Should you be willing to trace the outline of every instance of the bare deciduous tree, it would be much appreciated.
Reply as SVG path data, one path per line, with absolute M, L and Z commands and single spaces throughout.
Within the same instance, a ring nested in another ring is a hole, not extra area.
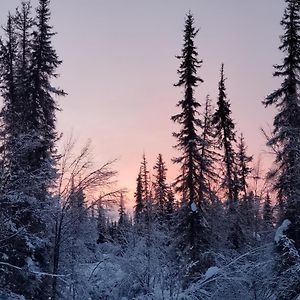
M 116 183 L 115 178 L 117 174 L 112 168 L 114 160 L 107 162 L 99 167 L 95 166 L 92 161 L 90 141 L 87 142 L 77 155 L 74 152 L 76 144 L 72 136 L 64 146 L 60 159 L 59 166 L 59 175 L 56 186 L 52 190 L 57 203 L 56 210 L 53 214 L 55 221 L 53 244 L 52 271 L 53 274 L 58 274 L 61 260 L 62 249 L 65 242 L 69 240 L 73 228 L 84 215 L 88 215 L 89 211 L 100 201 L 106 201 L 111 202 L 118 197 L 121 191 L 115 188 Z M 84 193 L 85 197 L 82 201 L 83 206 L 75 212 L 75 214 L 70 215 L 70 210 L 72 210 L 72 198 L 79 193 Z M 52 282 L 52 299 L 56 299 L 57 295 L 57 277 L 54 276 Z

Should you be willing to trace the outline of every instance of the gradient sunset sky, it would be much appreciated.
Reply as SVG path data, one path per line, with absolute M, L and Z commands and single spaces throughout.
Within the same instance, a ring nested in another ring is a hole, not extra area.
M 120 186 L 129 188 L 131 195 L 135 187 L 135 182 L 143 152 L 145 152 L 151 169 L 154 164 L 158 153 L 162 153 L 170 170 L 168 179 L 172 180 L 176 174 L 171 165 L 171 158 L 177 154 L 172 147 L 176 142 L 171 133 L 176 129 L 169 117 L 177 112 L 176 104 L 182 96 L 182 90 L 172 86 L 178 79 L 176 71 L 180 62 L 174 57 L 181 52 L 185 14 L 190 10 L 195 18 L 195 24 L 200 30 L 196 40 L 200 59 L 204 59 L 198 75 L 205 81 L 196 90 L 197 101 L 203 103 L 208 92 L 215 103 L 217 96 L 217 88 L 221 63 L 225 63 L 227 93 L 232 105 L 233 116 L 239 132 L 243 132 L 251 154 L 258 155 L 265 150 L 265 141 L 260 131 L 261 126 L 266 128 L 272 124 L 272 108 L 265 109 L 260 101 L 281 83 L 272 77 L 273 69 L 272 65 L 281 62 L 282 54 L 278 49 L 279 43 L 279 36 L 282 32 L 280 24 L 284 8 L 284 1 L 264 0 L 115 0 L 52 0 L 52 24 L 57 34 L 54 39 L 54 45 L 63 63 L 59 70 L 60 75 L 59 84 L 69 95 L 58 100 L 63 112 L 58 112 L 58 130 L 63 132 L 66 140 L 72 129 L 80 144 L 84 144 L 88 137 L 92 139 L 95 160 L 100 164 L 115 158 L 119 159 L 115 166 L 119 173 Z M 20 1 L 14 0 L 0 0 L 0 23 L 5 24 L 8 11 L 14 12 Z M 36 1 L 32 1 L 32 6 L 36 7 Z

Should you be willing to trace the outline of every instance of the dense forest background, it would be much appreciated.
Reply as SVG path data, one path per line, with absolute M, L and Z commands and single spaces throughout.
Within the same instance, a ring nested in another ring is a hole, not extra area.
M 0 299 L 243 299 L 300 299 L 300 110 L 299 95 L 300 47 L 300 0 L 287 0 L 281 23 L 283 31 L 279 48 L 283 55 L 283 60 L 274 66 L 274 75 L 282 83 L 262 101 L 262 108 L 272 106 L 276 111 L 271 132 L 263 131 L 267 145 L 274 158 L 273 167 L 267 172 L 263 171 L 259 162 L 248 152 L 245 137 L 237 129 L 226 88 L 226 66 L 221 64 L 216 86 L 218 97 L 215 101 L 209 95 L 197 100 L 195 91 L 200 90 L 204 80 L 201 71 L 203 62 L 194 42 L 198 32 L 191 11 L 185 17 L 182 49 L 178 56 L 178 80 L 173 87 L 183 91 L 170 121 L 174 123 L 174 146 L 177 151 L 172 163 L 179 169 L 176 179 L 170 183 L 167 176 L 168 167 L 162 154 L 158 154 L 156 164 L 150 168 L 144 153 L 137 173 L 134 210 L 131 215 L 126 208 L 126 189 L 118 188 L 113 160 L 99 166 L 93 163 L 90 142 L 79 151 L 72 136 L 60 152 L 56 146 L 62 138 L 56 127 L 56 115 L 59 110 L 58 98 L 68 96 L 64 90 L 53 85 L 58 82 L 58 69 L 62 62 L 53 46 L 54 30 L 51 25 L 50 0 L 39 0 L 37 8 L 33 10 L 29 1 L 22 2 L 13 14 L 9 13 L 0 43 L 0 86 L 3 103 L 1 112 L 0 185 Z

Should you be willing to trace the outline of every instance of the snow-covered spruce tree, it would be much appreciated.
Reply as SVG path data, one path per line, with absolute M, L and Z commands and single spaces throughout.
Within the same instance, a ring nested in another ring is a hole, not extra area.
M 276 156 L 274 169 L 269 173 L 269 177 L 274 180 L 274 188 L 277 193 L 278 199 L 284 206 L 284 217 L 288 219 L 292 222 L 287 232 L 289 238 L 293 239 L 297 248 L 300 249 L 300 217 L 299 213 L 300 209 L 300 111 L 299 94 L 300 48 L 300 4 L 298 0 L 286 0 L 287 5 L 281 24 L 285 32 L 281 37 L 281 44 L 279 48 L 286 54 L 282 64 L 275 65 L 274 77 L 282 77 L 283 81 L 280 87 L 268 96 L 263 102 L 266 106 L 275 105 L 278 110 L 273 123 L 273 137 L 269 139 L 267 144 L 272 147 L 276 146 L 278 150 Z
M 1 273 L 1 286 L 5 286 L 6 290 L 32 297 L 38 293 L 40 281 L 33 275 L 28 272 L 16 269 L 32 267 L 40 268 L 47 267 L 43 257 L 46 246 L 44 241 L 40 239 L 45 228 L 40 213 L 39 206 L 29 193 L 29 185 L 31 189 L 35 188 L 26 183 L 26 179 L 20 182 L 21 176 L 27 177 L 23 168 L 20 147 L 23 143 L 22 128 L 22 122 L 26 106 L 25 99 L 20 97 L 18 81 L 19 66 L 18 62 L 19 52 L 19 43 L 16 31 L 16 25 L 13 17 L 9 14 L 7 25 L 4 30 L 6 34 L 6 40 L 1 43 L 1 92 L 4 102 L 2 114 L 4 124 L 2 133 L 5 138 L 3 148 L 5 152 L 4 161 L 4 174 L 2 183 L 1 206 L 1 219 L 7 220 L 5 223 L 7 236 L 1 236 L 1 240 L 6 242 L 0 249 L 4 262 L 11 265 L 5 272 Z M 30 284 L 26 284 L 30 277 Z
M 49 206 L 47 189 L 53 181 L 55 174 L 54 161 L 56 133 L 55 128 L 55 116 L 56 104 L 52 94 L 65 94 L 51 86 L 51 80 L 57 76 L 55 72 L 60 63 L 51 44 L 52 33 L 51 28 L 48 24 L 50 16 L 49 7 L 49 1 L 40 0 L 35 21 L 36 29 L 31 33 L 32 21 L 30 14 L 30 7 L 29 3 L 24 3 L 15 18 L 9 17 L 9 23 L 7 27 L 7 43 L 2 43 L 1 68 L 2 82 L 1 90 L 4 101 L 3 114 L 5 142 L 3 147 L 6 152 L 6 164 L 5 171 L 7 180 L 2 198 L 1 208 L 6 207 L 5 213 L 10 219 L 12 237 L 1 250 L 5 255 L 6 262 L 14 266 L 9 268 L 1 280 L 5 284 L 7 289 L 22 294 L 28 298 L 47 297 L 49 290 L 47 286 L 49 277 L 35 275 L 40 271 L 49 273 L 50 243 L 50 237 Z
M 41 180 L 40 187 L 42 190 L 47 185 L 47 181 L 54 177 L 55 173 L 53 167 L 55 156 L 55 142 L 57 139 L 57 134 L 55 125 L 56 119 L 56 112 L 58 108 L 53 96 L 64 96 L 65 94 L 62 90 L 52 86 L 51 80 L 57 77 L 56 70 L 61 63 L 52 45 L 51 40 L 54 34 L 52 28 L 49 24 L 50 18 L 50 0 L 39 0 L 39 4 L 37 10 L 37 19 L 36 23 L 37 29 L 33 32 L 32 45 L 32 62 L 30 66 L 30 84 L 29 113 L 27 122 L 28 130 L 36 140 L 37 147 L 34 149 L 34 154 L 31 158 L 30 164 L 33 169 L 43 169 L 45 178 L 40 176 Z
M 17 135 L 13 124 L 18 122 L 18 108 L 16 86 L 16 59 L 18 55 L 18 44 L 15 26 L 12 15 L 9 14 L 6 27 L 3 28 L 5 32 L 5 40 L 1 40 L 1 57 L 0 61 L 1 71 L 1 95 L 3 99 L 2 118 L 4 123 L 2 129 L 1 135 L 3 143 L 1 146 L 2 150 L 3 167 L 2 171 L 0 207 L 1 233 L 0 239 L 3 241 L 0 250 L 1 261 L 9 267 L 3 267 L 0 276 L 0 286 L 7 294 L 11 292 L 31 296 L 38 285 L 36 281 L 28 287 L 25 282 L 29 280 L 30 274 L 17 270 L 18 267 L 26 267 L 34 255 L 27 243 L 27 239 L 31 242 L 37 242 L 34 235 L 32 227 L 38 224 L 31 224 L 33 220 L 29 208 L 28 199 L 18 197 L 12 189 L 8 195 L 7 184 L 9 177 L 13 177 L 8 172 L 10 164 L 9 158 L 12 158 L 15 140 Z M 32 226 L 27 229 L 24 230 L 27 226 Z
M 235 125 L 232 119 L 231 114 L 230 104 L 227 99 L 225 83 L 224 64 L 221 65 L 221 77 L 219 83 L 219 92 L 217 104 L 217 108 L 213 116 L 212 122 L 215 127 L 218 140 L 219 146 L 223 151 L 223 161 L 225 166 L 224 179 L 223 185 L 225 186 L 227 198 L 228 210 L 228 223 L 229 227 L 228 240 L 231 248 L 237 249 L 241 246 L 243 239 L 243 235 L 239 223 L 237 210 L 238 202 L 238 184 L 236 168 L 234 145 L 236 141 L 235 132 Z
M 1 190 L 4 191 L 5 187 L 10 179 L 12 173 L 8 170 L 11 168 L 14 161 L 15 153 L 15 142 L 18 131 L 17 127 L 19 126 L 20 121 L 18 115 L 20 112 L 20 104 L 18 103 L 16 77 L 17 70 L 16 63 L 18 55 L 18 44 L 16 30 L 13 16 L 9 14 L 6 27 L 3 27 L 6 39 L 1 41 L 1 94 L 4 104 L 2 110 L 3 121 L 4 125 L 2 129 L 3 149 L 4 154 L 3 161 L 5 168 L 5 177 L 1 184 Z
M 157 162 L 153 168 L 156 172 L 154 175 L 155 180 L 154 185 L 154 204 L 155 208 L 154 208 L 158 218 L 162 221 L 165 219 L 167 211 L 167 205 L 169 188 L 166 182 L 166 173 L 167 169 L 164 162 L 161 154 L 159 154 L 157 158 Z
M 260 197 L 256 195 L 251 191 L 245 196 L 239 200 L 238 211 L 238 219 L 237 217 L 238 224 L 237 228 L 242 230 L 240 238 L 242 242 L 247 245 L 257 245 L 261 238 L 261 233 L 263 222 L 261 212 L 261 201 Z
M 51 14 L 50 11 L 50 0 L 39 0 L 38 6 L 36 12 L 35 29 L 32 35 L 32 48 L 31 61 L 29 69 L 29 95 L 28 108 L 26 120 L 26 129 L 32 140 L 34 146 L 28 156 L 28 162 L 31 172 L 36 173 L 38 177 L 35 183 L 39 188 L 34 193 L 35 197 L 41 201 L 45 200 L 47 187 L 52 183 L 55 178 L 55 168 L 56 154 L 55 143 L 58 138 L 55 125 L 56 121 L 56 111 L 59 109 L 53 96 L 64 96 L 65 94 L 62 90 L 52 86 L 52 80 L 58 77 L 56 71 L 61 63 L 55 50 L 52 45 L 52 38 L 55 34 L 49 24 Z M 54 277 L 52 283 L 52 292 L 56 291 L 54 287 L 56 280 Z M 55 294 L 52 294 L 52 298 L 55 299 Z
M 273 284 L 273 288 L 276 293 L 276 299 L 284 300 L 295 299 L 299 298 L 300 292 L 300 258 L 299 253 L 295 245 L 294 241 L 289 238 L 286 234 L 289 226 L 291 226 L 291 222 L 286 219 L 278 228 L 275 235 L 275 244 L 277 252 L 277 256 L 275 256 L 275 262 L 274 269 L 276 273 L 276 277 Z
M 244 138 L 243 134 L 241 134 L 238 143 L 237 147 L 238 149 L 236 156 L 237 156 L 237 173 L 238 177 L 239 189 L 243 194 L 244 197 L 248 196 L 247 195 L 247 189 L 248 185 L 247 180 L 252 171 L 252 168 L 248 164 L 252 162 L 253 158 L 252 156 L 248 156 L 247 153 L 247 149 Z
M 28 170 L 28 160 L 31 144 L 31 138 L 27 131 L 25 124 L 28 117 L 27 115 L 28 111 L 23 107 L 27 105 L 29 97 L 29 68 L 31 57 L 31 37 L 33 26 L 33 20 L 31 16 L 31 7 L 29 2 L 22 2 L 21 9 L 16 9 L 16 16 L 9 16 L 9 25 L 6 30 L 7 34 L 7 42 L 5 47 L 3 44 L 3 53 L 7 53 L 2 58 L 2 70 L 5 84 L 2 87 L 2 95 L 4 99 L 4 106 L 2 110 L 5 140 L 4 146 L 5 150 L 5 178 L 2 182 L 3 189 L 7 191 L 19 191 L 29 193 L 25 189 L 32 189 L 32 184 L 28 184 L 33 175 Z M 10 84 L 7 80 L 9 79 L 8 73 L 3 70 L 10 70 L 11 77 Z M 11 96 L 5 95 L 5 90 L 10 89 Z
M 201 78 L 197 76 L 197 69 L 201 66 L 202 61 L 198 59 L 198 55 L 197 50 L 194 44 L 194 39 L 199 31 L 194 28 L 194 19 L 190 12 L 186 17 L 184 35 L 184 43 L 181 55 L 176 57 L 182 61 L 178 70 L 179 80 L 175 86 L 184 87 L 184 98 L 178 102 L 177 106 L 181 109 L 181 112 L 171 117 L 171 119 L 182 127 L 178 133 L 172 133 L 176 137 L 178 142 L 175 148 L 181 152 L 181 156 L 173 159 L 174 163 L 179 164 L 181 174 L 175 180 L 175 191 L 183 195 L 181 203 L 181 207 L 178 213 L 177 230 L 177 241 L 186 258 L 196 261 L 200 253 L 200 249 L 204 249 L 208 246 L 207 225 L 203 212 L 199 197 L 199 169 L 201 157 L 200 158 L 199 147 L 202 141 L 197 131 L 201 127 L 201 122 L 197 117 L 200 105 L 196 100 L 194 96 L 194 89 L 198 86 L 198 82 L 204 82 Z
M 54 178 L 53 160 L 55 152 L 54 146 L 57 136 L 55 129 L 55 114 L 57 107 L 53 95 L 64 95 L 64 92 L 51 86 L 51 80 L 57 76 L 56 71 L 61 62 L 51 44 L 51 39 L 54 34 L 48 24 L 50 19 L 49 2 L 40 0 L 35 21 L 36 28 L 33 33 L 31 32 L 33 21 L 30 15 L 30 3 L 24 2 L 20 11 L 18 10 L 14 19 L 17 44 L 17 53 L 12 64 L 15 68 L 13 77 L 15 77 L 14 98 L 5 103 L 3 110 L 3 117 L 5 125 L 6 147 L 8 166 L 7 170 L 8 178 L 8 190 L 17 189 L 38 198 L 45 198 L 48 183 Z

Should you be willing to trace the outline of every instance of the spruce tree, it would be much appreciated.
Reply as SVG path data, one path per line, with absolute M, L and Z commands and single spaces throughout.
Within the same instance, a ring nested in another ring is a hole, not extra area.
M 126 226 L 127 223 L 128 225 L 127 213 L 126 215 L 124 199 L 123 193 L 121 193 L 119 203 L 119 211 L 118 209 L 119 215 L 118 224 L 119 228 L 121 225 L 121 227 Z
M 31 15 L 31 7 L 30 2 L 21 2 L 21 9 L 17 8 L 15 18 L 16 31 L 18 43 L 18 55 L 16 61 L 17 66 L 16 75 L 16 84 L 19 107 L 17 112 L 19 117 L 17 131 L 19 135 L 23 134 L 24 135 L 28 134 L 26 124 L 27 112 L 24 108 L 24 103 L 27 103 L 29 97 L 30 75 L 29 70 L 31 62 L 32 56 L 32 33 L 34 22 L 34 20 Z M 24 153 L 21 157 L 24 159 Z
M 8 42 L 6 49 L 10 52 L 11 64 L 10 70 L 13 75 L 14 80 L 11 97 L 4 97 L 4 106 L 2 110 L 4 125 L 5 143 L 4 141 L 6 167 L 5 174 L 6 174 L 4 183 L 6 191 L 16 191 L 28 194 L 33 190 L 36 180 L 30 170 L 28 159 L 32 152 L 32 145 L 34 142 L 26 127 L 26 120 L 28 116 L 28 110 L 29 88 L 30 84 L 29 77 L 29 67 L 31 60 L 31 38 L 33 23 L 31 16 L 31 8 L 30 4 L 26 2 L 22 2 L 21 10 L 17 8 L 15 17 L 9 17 L 10 28 L 14 28 L 8 37 Z M 8 63 L 3 59 L 2 66 Z M 2 88 L 8 87 L 8 81 Z
M 175 210 L 176 210 L 175 205 L 175 197 L 173 192 L 171 188 L 172 187 L 169 187 L 167 195 L 166 210 L 166 219 L 170 230 L 171 225 Z
M 148 171 L 146 156 L 144 152 L 141 164 L 141 174 L 143 193 L 143 198 L 144 202 L 145 202 L 149 201 L 150 197 L 150 192 L 151 194 L 150 187 L 149 170 Z
M 51 272 L 49 265 L 50 259 L 50 246 L 51 224 L 49 217 L 49 211 L 51 204 L 46 201 L 49 197 L 47 191 L 55 176 L 54 162 L 56 134 L 55 129 L 55 122 L 56 102 L 52 95 L 64 95 L 62 91 L 51 86 L 52 79 L 56 77 L 56 68 L 61 64 L 52 46 L 51 41 L 53 34 L 49 25 L 50 16 L 49 1 L 39 0 L 35 23 L 30 15 L 30 6 L 29 2 L 23 2 L 20 10 L 16 11 L 16 17 L 9 16 L 6 31 L 8 40 L 1 43 L 1 76 L 2 80 L 1 91 L 4 101 L 2 113 L 4 124 L 3 128 L 5 159 L 3 193 L 1 207 L 1 214 L 7 213 L 10 217 L 13 238 L 2 249 L 3 253 L 9 253 L 9 263 L 21 269 L 8 270 L 4 279 L 8 288 L 16 292 L 20 292 L 29 298 L 48 297 L 50 290 L 47 286 L 49 277 L 34 276 L 32 272 L 23 272 L 22 268 L 33 268 L 42 272 Z M 34 24 L 37 28 L 32 32 Z M 4 209 L 5 204 L 9 209 Z
M 56 134 L 55 129 L 55 121 L 56 103 L 52 95 L 63 95 L 63 92 L 51 86 L 52 79 L 56 77 L 56 68 L 61 64 L 51 44 L 53 34 L 48 23 L 50 18 L 49 1 L 40 0 L 35 21 L 36 29 L 32 34 L 33 21 L 30 15 L 30 4 L 25 1 L 22 5 L 21 10 L 17 10 L 15 17 L 9 16 L 6 30 L 7 34 L 7 41 L 1 43 L 1 76 L 2 80 L 1 91 L 4 101 L 4 106 L 2 112 L 4 127 L 3 134 L 5 138 L 3 147 L 6 153 L 4 172 L 6 178 L 3 190 L 1 210 L 1 214 L 5 213 L 10 216 L 12 238 L 0 252 L 8 253 L 9 263 L 21 269 L 10 269 L 3 280 L 9 289 L 17 293 L 21 293 L 30 299 L 39 297 L 47 298 L 51 288 L 46 288 L 50 277 L 44 276 L 34 276 L 30 269 L 28 273 L 20 270 L 33 268 L 42 272 L 50 272 L 50 249 L 51 223 L 49 218 L 51 205 L 47 200 L 49 199 L 47 191 L 54 178 L 55 173 L 54 162 Z M 2 211 L 6 205 L 6 212 Z
M 268 228 L 273 226 L 274 219 L 273 214 L 273 209 L 270 196 L 269 193 L 268 193 L 264 202 L 263 209 L 263 219 Z
M 120 244 L 124 246 L 127 244 L 128 240 L 127 239 L 129 231 L 130 233 L 131 221 L 127 213 L 126 212 L 124 196 L 122 192 L 120 195 L 119 202 L 118 217 L 116 234 L 117 240 Z
M 230 104 L 227 98 L 225 83 L 224 64 L 221 65 L 221 77 L 219 83 L 219 92 L 217 105 L 217 109 L 213 116 L 213 124 L 215 127 L 219 145 L 223 150 L 223 161 L 225 165 L 225 171 L 223 184 L 226 189 L 228 208 L 228 212 L 227 216 L 228 220 L 228 230 L 227 239 L 231 248 L 236 249 L 240 248 L 244 240 L 244 239 L 237 210 L 238 206 L 238 179 L 235 158 L 234 143 L 236 142 L 235 133 L 235 125 L 232 119 L 231 114 Z
M 197 69 L 201 66 L 202 61 L 198 59 L 198 55 L 194 40 L 198 32 L 194 26 L 194 19 L 190 12 L 185 20 L 184 41 L 181 55 L 176 57 L 182 61 L 178 70 L 179 80 L 175 86 L 184 88 L 184 95 L 183 99 L 179 101 L 177 105 L 182 111 L 171 118 L 174 122 L 180 125 L 181 129 L 178 133 L 172 133 L 178 142 L 175 148 L 181 152 L 182 155 L 172 160 L 176 163 L 180 165 L 180 174 L 175 181 L 175 191 L 183 194 L 181 211 L 179 213 L 180 224 L 178 224 L 179 237 L 182 250 L 194 261 L 199 253 L 199 249 L 207 247 L 206 225 L 203 214 L 199 205 L 199 170 L 200 160 L 199 147 L 201 143 L 201 139 L 197 131 L 200 127 L 201 123 L 197 116 L 200 105 L 196 100 L 194 96 L 194 90 L 198 85 L 199 82 L 204 82 L 201 78 L 197 76 Z
M 9 43 L 5 48 L 4 52 L 10 51 L 11 67 L 10 72 L 14 73 L 11 78 L 14 78 L 14 87 L 9 87 L 11 96 L 6 98 L 5 104 L 2 112 L 3 116 L 5 132 L 5 145 L 7 160 L 7 172 L 8 190 L 14 189 L 40 199 L 45 199 L 47 187 L 54 178 L 55 142 L 57 138 L 55 127 L 57 105 L 53 95 L 66 95 L 63 91 L 55 88 L 51 84 L 52 79 L 57 77 L 56 70 L 61 63 L 52 45 L 51 40 L 54 34 L 51 27 L 48 23 L 50 19 L 49 0 L 40 0 L 35 21 L 31 18 L 30 13 L 31 8 L 29 2 L 23 2 L 21 10 L 17 10 L 15 18 L 10 17 L 9 22 L 14 24 L 13 38 L 9 38 Z M 36 29 L 31 33 L 33 24 L 37 25 Z
M 227 194 L 229 205 L 229 209 L 233 210 L 237 200 L 235 197 L 236 184 L 235 179 L 235 163 L 234 159 L 235 155 L 233 144 L 236 140 L 235 135 L 235 125 L 231 117 L 231 113 L 230 104 L 227 99 L 225 83 L 226 79 L 224 73 L 224 64 L 222 64 L 221 69 L 221 77 L 219 83 L 219 92 L 217 105 L 217 109 L 213 116 L 213 125 L 215 126 L 218 139 L 220 147 L 222 147 L 224 151 L 223 161 L 224 161 L 226 170 L 224 183 L 227 190 Z
M 34 20 L 31 15 L 31 6 L 30 1 L 23 1 L 21 4 L 21 9 L 17 8 L 15 18 L 16 30 L 18 38 L 19 43 L 18 68 L 18 76 L 20 81 L 18 83 L 18 88 L 20 88 L 23 93 L 26 89 L 25 85 L 28 78 L 28 72 L 31 56 L 31 34 L 34 23 Z
M 166 214 L 167 204 L 167 200 L 169 188 L 166 182 L 166 173 L 167 169 L 164 162 L 161 154 L 159 154 L 157 160 L 156 164 L 153 169 L 157 172 L 154 175 L 155 180 L 154 185 L 154 193 L 155 209 L 157 214 L 159 218 L 164 218 Z
M 200 205 L 207 208 L 210 201 L 213 196 L 213 190 L 212 186 L 218 182 L 219 176 L 217 173 L 216 164 L 220 158 L 220 155 L 216 151 L 215 129 L 212 124 L 212 111 L 211 98 L 207 94 L 205 105 L 203 119 L 203 125 L 201 137 L 202 139 L 202 143 L 200 146 L 200 156 L 201 158 L 200 162 L 199 185 L 199 189 Z
M 151 183 L 150 179 L 149 170 L 148 170 L 146 157 L 144 152 L 142 161 L 140 170 L 141 170 L 142 189 L 143 197 L 143 209 L 142 213 L 145 227 L 147 232 L 149 232 L 149 229 L 151 224 L 153 220 L 153 197 L 152 188 L 150 184 Z
M 268 145 L 277 148 L 275 164 L 274 170 L 268 174 L 274 181 L 274 188 L 277 193 L 277 197 L 279 202 L 284 209 L 285 218 L 289 219 L 292 223 L 287 232 L 289 238 L 293 239 L 297 248 L 300 249 L 300 163 L 300 114 L 299 93 L 300 49 L 300 4 L 298 0 L 286 0 L 287 5 L 281 24 L 284 30 L 281 40 L 281 44 L 279 48 L 285 55 L 282 63 L 274 66 L 275 70 L 273 76 L 283 78 L 281 86 L 267 97 L 263 102 L 266 106 L 275 105 L 278 111 L 274 119 L 273 126 L 273 137 L 269 139 Z
M 247 189 L 248 185 L 247 180 L 249 176 L 252 171 L 252 168 L 248 164 L 252 162 L 253 158 L 252 156 L 248 156 L 247 153 L 247 148 L 244 139 L 243 134 L 241 134 L 239 140 L 237 147 L 238 147 L 237 156 L 237 171 L 239 187 L 239 190 L 242 191 L 244 197 L 248 196 L 247 195 Z
M 47 222 L 45 217 L 45 213 L 39 202 L 30 192 L 35 189 L 36 178 L 33 174 L 28 172 L 28 166 L 24 165 L 24 153 L 33 146 L 25 142 L 28 135 L 23 130 L 23 121 L 25 113 L 28 108 L 27 104 L 28 98 L 22 98 L 22 87 L 20 83 L 21 66 L 20 59 L 21 52 L 20 41 L 16 24 L 16 19 L 11 15 L 9 15 L 7 25 L 5 29 L 6 35 L 6 40 L 1 43 L 1 76 L 2 80 L 1 93 L 4 100 L 4 105 L 2 111 L 2 115 L 4 124 L 2 134 L 5 138 L 3 144 L 3 148 L 5 152 L 4 159 L 4 173 L 2 185 L 1 206 L 1 218 L 6 219 L 8 237 L 0 237 L 6 242 L 1 249 L 1 256 L 6 258 L 5 262 L 16 267 L 7 268 L 5 272 L 1 274 L 1 282 L 9 290 L 15 293 L 20 293 L 31 299 L 40 295 L 46 297 L 48 290 L 43 290 L 42 287 L 47 285 L 46 278 L 36 276 L 31 273 L 32 269 L 37 269 L 45 272 L 49 272 L 49 233 L 47 230 Z M 23 271 L 22 268 L 28 268 L 28 272 Z
M 11 171 L 15 158 L 16 141 L 18 134 L 17 128 L 20 121 L 18 117 L 20 110 L 20 106 L 18 102 L 16 82 L 17 72 L 16 62 L 18 54 L 18 44 L 15 24 L 13 16 L 9 14 L 6 27 L 3 27 L 6 39 L 1 41 L 1 95 L 3 99 L 2 117 L 4 125 L 2 129 L 3 149 L 5 153 L 3 159 L 5 170 L 5 179 L 1 182 L 2 190 L 7 189 L 7 182 L 12 181 L 15 174 Z
M 141 170 L 140 171 L 137 178 L 137 182 L 135 196 L 135 202 L 136 202 L 134 215 L 135 221 L 136 224 L 140 223 L 142 220 L 143 213 L 145 205 L 143 198 L 143 186 Z
M 56 124 L 56 113 L 58 106 L 53 96 L 64 96 L 65 94 L 63 90 L 56 88 L 52 85 L 52 80 L 57 77 L 56 69 L 60 66 L 61 62 L 58 57 L 55 50 L 52 45 L 52 39 L 55 34 L 49 24 L 50 18 L 50 0 L 39 0 L 37 11 L 36 29 L 33 33 L 32 40 L 32 59 L 30 67 L 30 81 L 28 110 L 28 115 L 26 119 L 26 124 L 28 132 L 34 137 L 35 145 L 29 157 L 29 163 L 32 172 L 40 171 L 38 184 L 40 189 L 37 196 L 44 199 L 45 190 L 50 181 L 54 178 L 55 174 L 54 170 L 55 158 L 55 143 L 57 139 Z

